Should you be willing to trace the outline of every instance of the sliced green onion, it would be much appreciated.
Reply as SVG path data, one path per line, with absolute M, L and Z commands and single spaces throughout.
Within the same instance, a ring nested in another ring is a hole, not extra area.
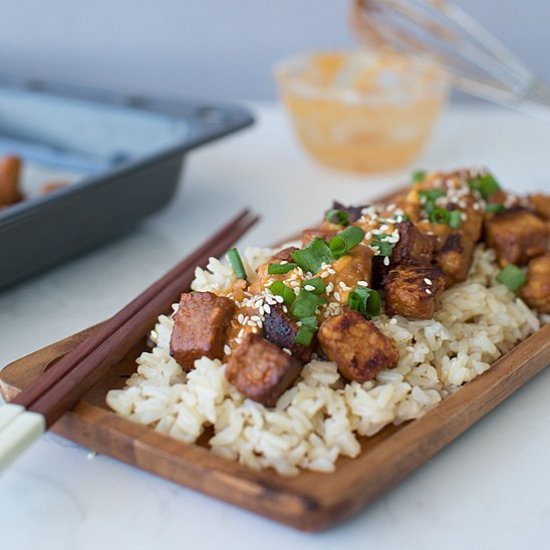
M 363 240 L 364 236 L 364 231 L 360 228 L 356 226 L 350 226 L 331 239 L 329 244 L 331 253 L 335 259 L 337 259 L 346 254 Z
M 350 223 L 349 218 L 349 213 L 343 210 L 331 209 L 326 214 L 325 219 L 331 223 L 347 226 Z
M 311 279 L 302 281 L 301 286 L 303 288 L 307 291 L 312 292 L 315 294 L 320 295 L 326 292 L 326 286 L 324 280 L 320 277 L 316 277 Z M 309 287 L 307 286 L 313 287 L 313 290 L 305 287 Z
M 429 215 L 437 208 L 435 203 L 437 199 L 446 195 L 445 191 L 443 189 L 435 188 L 431 189 L 419 191 L 419 197 L 424 198 L 423 205 L 424 209 Z
M 448 226 L 452 228 L 452 229 L 456 229 L 460 228 L 462 224 L 461 211 L 459 210 L 452 210 L 454 211 L 450 211 L 449 215 Z
M 317 273 L 321 267 L 323 263 L 331 264 L 334 259 L 328 245 L 323 239 L 316 236 L 307 247 L 292 252 L 292 258 L 297 265 L 305 272 Z
M 301 345 L 308 346 L 310 345 L 317 330 L 318 326 L 317 318 L 314 316 L 312 317 L 307 317 L 300 320 L 301 324 L 296 335 L 295 339 L 295 343 Z
M 478 191 L 481 196 L 484 200 L 488 200 L 494 193 L 500 190 L 500 186 L 494 177 L 490 174 L 485 174 L 472 179 L 468 183 L 470 189 Z
M 379 315 L 381 308 L 381 301 L 380 294 L 375 290 L 362 287 L 358 287 L 348 295 L 348 305 L 350 309 L 357 311 L 367 318 Z
M 424 197 L 426 202 L 435 202 L 437 199 L 446 195 L 446 193 L 443 189 L 437 188 L 429 189 L 419 191 L 419 196 Z
M 521 288 L 526 282 L 527 278 L 524 272 L 520 268 L 513 264 L 509 264 L 504 268 L 500 271 L 496 278 L 498 282 L 504 285 L 513 292 L 515 292 Z
M 284 302 L 287 306 L 291 306 L 296 300 L 296 296 L 293 290 L 281 281 L 274 281 L 269 288 L 269 289 L 273 295 L 277 295 L 282 297 Z
M 506 209 L 503 204 L 495 203 L 488 203 L 486 207 L 486 211 L 487 213 L 496 214 L 500 213 L 506 210 Z
M 388 241 L 391 235 L 383 234 L 376 234 L 373 238 L 370 244 L 372 248 L 373 247 L 377 248 L 380 256 L 389 256 L 392 254 L 395 244 Z
M 291 307 L 291 312 L 294 318 L 301 319 L 315 316 L 318 305 L 319 306 L 326 303 L 327 300 L 311 292 L 306 291 L 302 289 L 299 293 Z
M 227 256 L 230 262 L 232 268 L 237 278 L 247 280 L 247 276 L 242 260 L 238 251 L 236 248 L 233 248 L 227 252 Z
M 417 183 L 422 181 L 426 178 L 427 174 L 428 173 L 424 170 L 417 170 L 412 173 L 412 174 L 411 178 L 413 183 Z
M 287 263 L 283 264 L 279 263 L 270 263 L 268 266 L 268 274 L 274 275 L 281 274 L 285 274 L 297 267 L 297 263 Z
M 448 225 L 450 217 L 450 212 L 443 208 L 436 208 L 429 214 L 429 219 L 431 223 L 444 224 Z

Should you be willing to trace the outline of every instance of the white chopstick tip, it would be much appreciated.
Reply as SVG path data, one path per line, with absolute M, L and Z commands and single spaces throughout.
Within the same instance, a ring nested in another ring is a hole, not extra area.
M 0 431 L 0 472 L 4 469 L 16 458 L 21 454 L 45 432 L 46 428 L 46 424 L 44 416 L 37 413 L 24 410 L 20 413 Z
M 10 423 L 20 414 L 26 409 L 21 405 L 8 403 L 0 407 L 0 431 L 2 430 Z

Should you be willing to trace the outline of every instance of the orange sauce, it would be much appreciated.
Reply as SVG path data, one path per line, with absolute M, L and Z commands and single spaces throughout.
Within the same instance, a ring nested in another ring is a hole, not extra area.
M 422 70 L 405 57 L 395 54 L 329 53 L 310 55 L 306 64 L 293 71 L 280 70 L 279 75 L 282 97 L 290 113 L 295 131 L 304 149 L 322 164 L 333 168 L 363 173 L 382 171 L 404 166 L 412 162 L 425 145 L 446 98 L 446 87 L 438 80 L 433 68 Z

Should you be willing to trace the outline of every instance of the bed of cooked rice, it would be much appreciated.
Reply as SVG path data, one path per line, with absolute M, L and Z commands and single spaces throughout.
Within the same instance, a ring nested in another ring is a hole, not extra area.
M 161 316 L 150 336 L 153 347 L 137 359 L 137 371 L 128 380 L 124 389 L 110 391 L 107 396 L 107 404 L 120 415 L 186 442 L 195 442 L 209 426 L 213 433 L 208 442 L 212 452 L 256 469 L 272 467 L 282 475 L 295 475 L 302 469 L 331 472 L 339 455 L 354 457 L 361 451 L 358 436 L 371 436 L 390 423 L 397 424 L 419 417 L 461 386 L 490 368 L 492 362 L 540 327 L 540 320 L 517 296 L 495 280 L 498 269 L 493 251 L 479 247 L 476 251 L 474 263 L 468 280 L 449 289 L 442 296 L 442 306 L 434 320 L 418 321 L 381 315 L 373 320 L 383 333 L 395 340 L 401 358 L 396 368 L 380 372 L 374 380 L 361 384 L 356 382 L 346 383 L 339 375 L 335 363 L 315 359 L 305 366 L 297 383 L 282 395 L 275 408 L 271 409 L 243 397 L 225 378 L 223 363 L 205 358 L 196 361 L 194 371 L 186 374 L 169 354 L 169 341 L 173 322 L 171 316 Z M 201 291 L 226 288 L 232 277 L 231 268 L 212 258 L 207 270 L 198 269 L 192 288 Z M 273 252 L 268 249 L 249 249 L 246 253 L 249 271 L 267 260 Z

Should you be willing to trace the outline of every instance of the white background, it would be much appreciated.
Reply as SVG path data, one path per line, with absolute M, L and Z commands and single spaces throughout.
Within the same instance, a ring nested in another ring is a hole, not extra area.
M 5 550 L 155 550 L 165 548 L 192 550 L 276 550 L 287 549 L 338 550 L 478 550 L 547 550 L 550 531 L 550 477 L 548 463 L 550 444 L 550 369 L 546 370 L 429 462 L 350 521 L 324 534 L 302 534 L 102 456 L 87 460 L 88 451 L 49 434 L 0 477 L 0 549 Z M 240 245 L 269 243 L 317 220 L 332 198 L 358 202 L 382 193 L 408 178 L 408 171 L 368 178 L 343 175 L 319 168 L 300 151 L 281 111 L 275 107 L 261 107 L 257 127 L 192 153 L 178 197 L 165 211 L 147 221 L 136 233 L 0 294 L 0 366 L 113 314 L 246 204 L 264 217 Z M 548 150 L 550 128 L 548 124 L 500 110 L 455 110 L 447 112 L 431 144 L 417 166 L 446 168 L 487 163 L 506 187 L 518 190 L 550 189 Z
M 301 50 L 347 47 L 353 44 L 346 20 L 350 0 L 0 0 L 0 70 L 8 70 L 24 76 L 48 77 L 138 93 L 211 98 L 265 99 L 274 97 L 275 90 L 270 69 L 276 60 Z M 548 23 L 550 19 L 550 2 L 546 0 L 457 0 L 459 4 L 480 20 L 526 60 L 530 66 L 550 81 L 550 64 L 548 60 Z

